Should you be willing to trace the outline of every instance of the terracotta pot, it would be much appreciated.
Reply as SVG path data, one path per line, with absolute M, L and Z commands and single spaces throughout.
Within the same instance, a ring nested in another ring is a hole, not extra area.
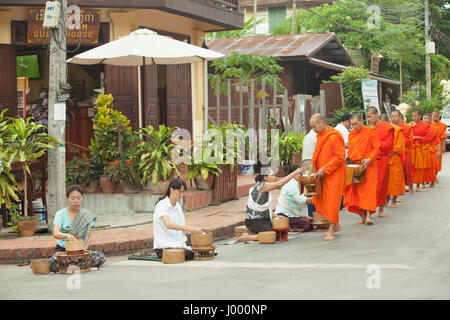
M 24 237 L 34 236 L 37 226 L 37 217 L 35 217 L 32 219 L 19 220 L 17 223 L 18 229 L 20 233 L 21 236 Z
M 208 177 L 205 181 L 203 178 L 200 174 L 194 177 L 194 181 L 198 190 L 211 190 L 213 187 L 215 179 L 215 175 L 211 174 L 210 173 Z
M 124 192 L 124 193 L 129 194 L 135 194 L 139 192 L 141 188 L 141 184 L 129 185 L 121 183 L 121 186 Z
M 98 190 L 99 184 L 99 180 L 93 180 L 95 181 L 91 181 L 87 186 L 83 186 L 83 191 L 86 193 L 94 193 Z
M 156 186 L 154 185 L 153 184 L 151 180 L 148 180 L 147 183 L 149 190 L 151 190 L 153 194 L 160 195 L 160 194 L 164 194 L 167 190 L 168 187 L 170 183 L 170 180 L 164 181 L 166 180 L 159 180 Z
M 101 176 L 99 180 L 101 188 L 104 194 L 105 193 L 114 193 L 116 187 L 115 183 L 110 180 L 106 177 L 105 176 Z

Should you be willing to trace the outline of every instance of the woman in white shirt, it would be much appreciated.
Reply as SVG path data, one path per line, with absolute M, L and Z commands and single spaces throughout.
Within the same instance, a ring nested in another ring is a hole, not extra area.
M 153 218 L 153 227 L 154 239 L 153 246 L 158 257 L 162 257 L 163 248 L 183 248 L 185 251 L 185 260 L 192 260 L 194 255 L 191 247 L 186 244 L 187 238 L 184 232 L 199 233 L 205 232 L 207 229 L 192 227 L 186 225 L 183 211 L 179 202 L 178 201 L 182 198 L 183 194 L 186 189 L 186 183 L 179 179 L 172 179 L 164 196 L 160 198 L 155 208 Z

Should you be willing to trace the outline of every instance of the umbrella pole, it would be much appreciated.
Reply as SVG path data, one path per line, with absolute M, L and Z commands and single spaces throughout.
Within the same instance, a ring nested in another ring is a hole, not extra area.
M 204 61 L 204 123 L 204 132 L 207 132 L 208 130 L 208 63 L 206 59 Z
M 143 81 L 144 83 L 143 74 L 143 67 L 139 66 L 138 67 L 138 109 L 139 123 L 139 127 L 142 128 L 143 126 Z

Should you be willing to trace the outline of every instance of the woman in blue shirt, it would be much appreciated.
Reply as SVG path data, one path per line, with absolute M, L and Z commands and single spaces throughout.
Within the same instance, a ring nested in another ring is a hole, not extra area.
M 65 251 L 65 244 L 67 240 L 72 240 L 83 239 L 84 243 L 84 250 L 88 250 L 91 242 L 92 232 L 92 226 L 94 228 L 96 216 L 88 210 L 81 207 L 83 196 L 82 188 L 77 185 L 72 185 L 67 188 L 66 195 L 69 206 L 60 210 L 56 213 L 53 225 L 53 236 L 58 239 L 54 254 L 51 258 L 51 267 L 53 272 L 58 272 L 56 253 Z M 106 259 L 104 254 L 96 251 L 91 251 L 90 259 L 91 267 L 99 267 L 104 263 Z

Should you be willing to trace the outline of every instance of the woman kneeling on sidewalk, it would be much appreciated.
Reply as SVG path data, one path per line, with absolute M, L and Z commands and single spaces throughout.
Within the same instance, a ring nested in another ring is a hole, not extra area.
M 272 218 L 276 217 L 272 210 L 271 206 L 272 196 L 271 191 L 277 189 L 281 188 L 292 179 L 306 171 L 306 168 L 298 168 L 287 176 L 282 178 L 278 181 L 270 167 L 261 168 L 259 164 L 256 170 L 258 174 L 255 178 L 256 185 L 251 188 L 249 192 L 249 196 L 247 204 L 247 209 L 245 223 L 246 227 L 256 235 L 250 235 L 246 233 L 237 239 L 238 242 L 253 241 L 258 241 L 258 237 L 257 233 L 267 231 L 272 231 Z
M 51 270 L 55 273 L 59 271 L 56 256 L 58 252 L 64 252 L 66 240 L 72 240 L 83 239 L 85 245 L 84 250 L 88 250 L 91 242 L 92 232 L 92 226 L 94 228 L 96 216 L 88 210 L 81 207 L 83 196 L 82 188 L 78 185 L 72 185 L 67 188 L 66 195 L 69 206 L 60 210 L 56 213 L 53 225 L 53 236 L 58 239 L 54 254 L 51 258 Z M 106 259 L 104 254 L 96 251 L 91 251 L 90 258 L 91 267 L 99 267 L 104 263 Z
M 154 236 L 153 245 L 156 255 L 160 258 L 162 258 L 163 249 L 170 248 L 183 248 L 185 252 L 185 260 L 191 260 L 195 257 L 191 247 L 186 244 L 187 238 L 184 232 L 199 233 L 205 232 L 207 229 L 187 226 L 182 208 L 178 201 L 182 198 L 183 193 L 186 189 L 186 183 L 179 179 L 172 179 L 164 196 L 160 198 L 154 209 L 153 222 L 153 232 Z

